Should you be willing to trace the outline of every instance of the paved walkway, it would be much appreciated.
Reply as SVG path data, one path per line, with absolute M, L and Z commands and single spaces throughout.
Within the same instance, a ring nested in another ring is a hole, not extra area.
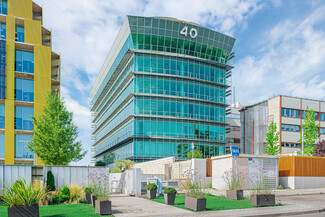
M 317 214 L 325 209 L 325 195 L 317 193 L 319 195 L 281 196 L 275 198 L 286 206 L 245 209 L 235 210 L 216 211 L 194 212 L 174 207 L 144 199 L 135 197 L 121 196 L 111 196 L 113 213 L 116 217 L 141 217 L 147 217 L 151 216 L 168 217 L 193 216 L 208 217 L 213 216 L 217 217 L 234 216 L 242 217 L 255 216 L 271 216 L 294 215 L 299 215 L 313 213 Z M 325 212 L 323 213 L 325 217 Z

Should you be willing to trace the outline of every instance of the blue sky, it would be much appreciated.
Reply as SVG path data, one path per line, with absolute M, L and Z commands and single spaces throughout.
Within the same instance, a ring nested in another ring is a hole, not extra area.
M 94 81 L 126 15 L 153 16 L 173 17 L 179 19 L 194 22 L 217 31 L 230 35 L 236 38 L 235 48 L 236 62 L 233 72 L 232 82 L 236 89 L 236 101 L 253 103 L 280 94 L 325 100 L 325 1 L 319 0 L 282 0 L 163 0 L 119 0 L 33 0 L 43 6 L 43 12 L 44 26 L 53 30 L 53 51 L 61 53 L 62 63 L 62 95 L 65 99 L 68 109 L 74 113 L 74 120 L 80 131 L 79 137 L 88 153 L 86 157 L 73 165 L 86 165 L 90 164 L 91 131 L 90 126 L 91 119 L 89 109 L 89 92 Z

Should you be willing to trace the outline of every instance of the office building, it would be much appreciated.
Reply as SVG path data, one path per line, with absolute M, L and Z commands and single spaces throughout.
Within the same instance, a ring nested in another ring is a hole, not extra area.
M 41 160 L 32 154 L 26 145 L 32 139 L 33 133 L 32 115 L 36 116 L 41 114 L 45 103 L 46 92 L 51 90 L 56 91 L 60 91 L 60 56 L 52 51 L 51 31 L 42 26 L 43 14 L 42 8 L 31 0 L 0 0 L 0 60 L 0 163 L 11 164 L 42 164 Z
M 325 101 L 321 101 L 280 95 L 258 103 L 253 105 L 245 106 L 241 109 L 240 118 L 241 116 L 241 152 L 243 153 L 260 155 L 261 154 L 265 154 L 262 149 L 267 146 L 266 141 L 266 134 L 268 131 L 268 125 L 272 122 L 276 122 L 277 129 L 280 133 L 279 139 L 279 143 L 282 149 L 281 154 L 289 154 L 297 152 L 300 150 L 301 144 L 297 142 L 301 137 L 300 130 L 301 132 L 301 126 L 304 122 L 306 108 L 315 110 L 315 118 L 320 127 L 319 130 L 320 140 L 325 140 Z
M 173 156 L 179 159 L 185 159 L 192 143 L 207 157 L 218 155 L 225 153 L 225 122 L 226 96 L 230 94 L 228 81 L 231 76 L 232 63 L 234 55 L 232 51 L 235 39 L 228 36 L 193 23 L 170 18 L 127 16 L 95 81 L 90 94 L 91 111 L 93 116 L 92 124 L 93 130 L 92 135 L 94 140 L 93 147 L 95 161 L 103 159 L 105 155 L 113 156 L 115 160 L 124 159 L 130 159 L 140 162 L 160 158 Z

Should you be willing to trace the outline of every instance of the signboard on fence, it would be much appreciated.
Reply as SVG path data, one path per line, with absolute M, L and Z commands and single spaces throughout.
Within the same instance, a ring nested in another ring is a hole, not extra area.
M 239 156 L 239 147 L 237 146 L 231 146 L 231 152 L 232 156 Z

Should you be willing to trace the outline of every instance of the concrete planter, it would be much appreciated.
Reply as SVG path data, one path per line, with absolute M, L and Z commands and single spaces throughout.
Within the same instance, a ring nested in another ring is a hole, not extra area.
M 256 207 L 269 206 L 275 206 L 275 195 L 273 194 L 266 194 L 264 195 L 251 195 L 250 197 L 251 205 Z
M 91 193 L 86 193 L 86 200 L 87 200 L 86 204 L 91 204 Z
M 97 198 L 98 197 L 94 194 L 91 194 L 91 203 L 94 208 L 95 206 L 95 202 Z
M 111 201 L 107 200 L 96 200 L 95 205 L 96 203 L 95 207 L 95 211 L 97 214 L 104 215 L 111 215 L 113 213 L 112 210 L 111 205 Z
M 156 190 L 147 190 L 147 197 L 150 199 L 155 199 L 156 197 Z
M 35 205 L 31 206 L 22 206 L 8 207 L 8 217 L 39 217 L 39 205 Z
M 170 205 L 174 205 L 176 194 L 170 194 L 166 193 L 168 194 L 164 194 L 164 198 L 165 204 Z
M 228 190 L 227 189 L 226 194 L 227 199 L 238 200 L 243 200 L 244 198 L 243 194 L 243 190 Z
M 192 210 L 197 211 L 202 211 L 206 209 L 206 199 L 204 198 L 198 199 L 193 197 L 187 196 L 185 196 L 185 207 Z

